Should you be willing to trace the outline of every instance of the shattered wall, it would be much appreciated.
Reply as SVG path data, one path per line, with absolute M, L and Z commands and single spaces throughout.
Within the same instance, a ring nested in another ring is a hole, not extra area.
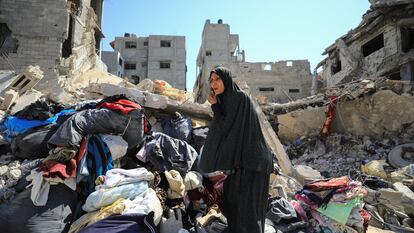
M 310 71 L 310 63 L 306 60 L 295 60 L 291 61 L 280 61 L 272 63 L 252 63 L 248 62 L 231 64 L 229 66 L 235 79 L 240 79 L 246 82 L 249 86 L 252 94 L 258 98 L 265 97 L 268 101 L 280 103 L 284 103 L 306 97 L 310 95 L 310 91 L 312 78 Z
M 2 0 L 0 3 L 0 23 L 5 23 L 10 29 L 14 38 L 17 39 L 18 45 L 17 53 L 8 53 L 8 62 L 0 57 L 0 69 L 10 70 L 15 68 L 17 72 L 22 72 L 28 65 L 39 65 L 44 73 L 45 77 L 45 81 L 57 78 L 56 68 L 61 55 L 61 47 L 64 39 L 68 32 L 69 17 L 66 6 L 66 0 L 38 0 L 26 1 Z
M 111 51 L 102 51 L 101 53 L 101 57 L 102 61 L 106 64 L 108 72 L 115 75 L 119 77 L 124 77 L 124 70 L 123 66 L 124 64 L 124 60 L 120 54 L 119 52 Z
M 336 115 L 333 126 L 333 133 L 348 133 L 358 136 L 368 136 L 374 138 L 381 138 L 387 136 L 414 137 L 414 96 L 407 94 L 399 95 L 389 90 L 375 92 L 373 95 L 349 101 L 338 103 L 336 107 Z M 314 136 L 318 134 L 325 121 L 325 115 L 326 107 L 319 107 L 313 108 L 311 107 L 304 110 L 300 110 L 277 116 L 278 124 L 278 134 L 281 139 L 285 141 L 290 141 L 305 136 Z
M 0 69 L 14 69 L 18 72 L 22 72 L 28 65 L 39 65 L 44 73 L 44 77 L 36 88 L 40 89 L 55 86 L 59 75 L 75 75 L 94 66 L 98 58 L 95 49 L 96 40 L 95 38 L 96 16 L 93 9 L 90 7 L 91 1 L 89 0 L 78 1 L 80 5 L 76 6 L 77 12 L 70 13 L 74 1 L 58 0 L 28 0 L 24 1 L 2 0 L 0 3 L 0 23 L 6 24 L 10 29 L 14 38 L 17 39 L 18 45 L 16 53 L 8 53 L 5 58 L 0 58 Z M 62 48 L 69 38 L 68 59 L 62 59 Z
M 414 80 L 414 76 L 412 73 L 414 57 L 414 14 L 412 1 L 403 0 L 398 2 L 388 1 L 393 4 L 384 4 L 380 2 L 373 2 L 369 11 L 363 16 L 363 20 L 357 28 L 351 30 L 326 49 L 324 53 L 328 55 L 327 59 L 321 62 L 323 66 L 323 77 L 328 87 L 334 86 L 340 83 L 345 83 L 357 79 L 371 77 L 379 77 L 384 76 L 394 80 Z

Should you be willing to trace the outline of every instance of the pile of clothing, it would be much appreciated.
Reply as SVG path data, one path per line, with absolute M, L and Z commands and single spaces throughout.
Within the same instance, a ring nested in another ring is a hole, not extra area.
M 296 200 L 288 201 L 282 198 L 274 198 L 269 200 L 269 209 L 266 216 L 267 218 L 266 224 L 274 228 L 274 232 L 278 231 L 287 232 L 366 232 L 370 218 L 370 214 L 363 209 L 364 205 L 363 198 L 367 196 L 367 191 L 360 182 L 351 180 L 348 176 L 313 181 L 304 185 L 303 189 L 296 192 L 295 197 Z
M 117 232 L 121 229 L 125 232 L 184 232 L 188 231 L 207 232 L 222 232 L 226 227 L 226 218 L 221 214 L 223 186 L 226 175 L 220 172 L 209 174 L 200 174 L 198 167 L 199 155 L 208 132 L 208 127 L 193 128 L 191 118 L 178 114 L 166 119 L 159 119 L 161 123 L 159 128 L 150 125 L 144 110 L 134 99 L 124 95 L 116 95 L 97 101 L 88 101 L 69 106 L 54 107 L 55 103 L 43 100 L 34 103 L 14 115 L 4 119 L 2 126 L 13 155 L 18 159 L 35 160 L 39 161 L 28 174 L 23 174 L 16 184 L 19 188 L 15 196 L 0 205 L 0 223 L 6 232 L 94 232 L 98 231 Z

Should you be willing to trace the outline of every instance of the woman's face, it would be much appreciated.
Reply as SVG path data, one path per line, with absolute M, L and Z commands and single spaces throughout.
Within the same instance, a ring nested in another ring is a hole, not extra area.
M 225 89 L 224 84 L 222 80 L 217 74 L 213 72 L 211 75 L 210 80 L 210 85 L 213 90 L 216 96 L 223 93 Z

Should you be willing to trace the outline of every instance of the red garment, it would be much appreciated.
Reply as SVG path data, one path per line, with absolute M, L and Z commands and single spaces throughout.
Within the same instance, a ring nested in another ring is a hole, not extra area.
M 48 160 L 43 163 L 42 167 L 40 167 L 40 171 L 43 171 L 43 176 L 46 177 L 53 177 L 51 178 L 59 177 L 63 179 L 70 178 L 75 178 L 76 176 L 76 172 L 77 166 L 76 161 L 75 159 L 71 159 L 65 163 L 63 163 L 51 160 Z
M 345 176 L 342 177 L 329 179 L 325 180 L 320 180 L 314 181 L 309 183 L 304 186 L 304 189 L 307 189 L 311 191 L 317 192 L 321 191 L 337 189 L 346 187 L 349 185 L 350 181 L 349 177 Z
M 126 99 L 119 99 L 119 100 L 112 102 L 105 102 L 96 107 L 101 108 L 106 108 L 111 110 L 123 112 L 121 113 L 125 114 L 129 114 L 132 110 L 139 109 L 139 110 L 143 109 L 142 106 L 136 103 Z M 148 133 L 150 130 L 148 126 L 148 122 L 145 116 L 144 117 L 143 123 L 144 129 L 144 133 Z
M 364 228 L 364 232 L 366 232 L 368 228 L 370 219 L 371 219 L 371 216 L 369 212 L 363 209 L 362 208 L 359 212 L 364 221 L 364 225 L 363 223 Z
M 320 135 L 323 137 L 327 137 L 330 134 L 331 130 L 335 117 L 335 110 L 336 104 L 338 99 L 337 96 L 330 96 L 329 98 L 330 102 L 328 107 L 328 111 L 326 114 L 326 119 L 322 128 L 320 131 Z
M 97 107 L 101 108 L 105 108 L 113 110 L 122 112 L 123 114 L 127 114 L 133 110 L 138 109 L 142 109 L 141 105 L 126 99 L 119 99 L 119 100 L 112 102 L 105 102 L 101 104 L 98 106 Z
M 302 221 L 308 222 L 308 219 L 306 213 L 303 208 L 300 204 L 300 203 L 294 200 L 293 199 L 290 203 L 292 204 L 295 209 L 295 210 L 299 215 L 300 216 Z
M 44 172 L 43 176 L 46 177 L 59 177 L 63 179 L 70 178 L 76 178 L 77 166 L 82 159 L 86 152 L 88 141 L 84 137 L 81 142 L 81 145 L 79 150 L 75 157 L 65 163 L 60 162 L 56 161 L 50 160 L 45 161 L 41 167 L 40 166 L 39 170 Z
M 77 160 L 77 164 L 79 164 L 81 160 L 82 160 L 86 153 L 87 149 L 88 142 L 87 137 L 84 137 L 81 142 L 79 151 L 78 152 L 76 162 Z

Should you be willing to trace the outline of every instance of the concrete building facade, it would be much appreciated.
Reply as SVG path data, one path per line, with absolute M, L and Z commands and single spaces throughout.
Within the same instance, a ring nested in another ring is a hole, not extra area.
M 335 43 L 328 47 L 323 54 L 328 56 L 317 66 L 323 67 L 322 76 L 327 87 L 331 87 L 342 83 L 346 83 L 356 79 L 373 78 L 383 76 L 393 80 L 404 80 L 414 82 L 414 8 L 412 2 L 408 0 L 395 1 L 387 0 L 371 1 L 371 8 L 364 14 L 363 19 L 359 26 L 351 30 L 343 36 L 337 39 Z
M 125 37 L 116 37 L 114 41 L 111 44 L 114 49 L 115 53 L 119 52 L 121 57 L 124 59 L 123 70 L 123 74 L 133 83 L 137 84 L 142 80 L 148 78 L 152 80 L 164 80 L 171 84 L 173 87 L 184 90 L 186 89 L 186 59 L 185 36 L 151 35 L 147 37 L 138 37 L 133 34 L 125 33 Z M 103 58 L 108 67 L 114 67 L 114 64 L 119 64 L 119 59 L 111 59 Z M 116 72 L 115 74 L 119 76 Z
M 101 30 L 103 7 L 103 0 L 23 0 L 19 1 L 11 0 L 1 0 L 0 5 L 0 69 L 11 70 L 22 72 L 28 65 L 39 65 L 45 76 L 37 86 L 38 89 L 55 86 L 58 78 L 64 76 L 68 77 L 95 67 L 106 69 L 99 56 L 100 50 L 100 42 L 103 35 Z
M 120 77 L 124 77 L 124 60 L 120 53 L 115 51 L 102 51 L 101 53 L 102 61 L 106 64 L 107 68 L 107 71 L 110 73 Z M 113 62 L 113 61 L 117 61 L 118 62 Z
M 283 103 L 305 97 L 310 95 L 311 80 L 310 65 L 307 60 L 299 60 L 268 62 L 246 62 L 245 55 L 245 51 L 239 48 L 239 35 L 235 34 L 230 34 L 230 26 L 221 20 L 216 23 L 212 23 L 207 19 L 202 34 L 202 43 L 197 58 L 197 80 L 194 86 L 194 91 L 196 94 L 196 101 L 200 103 L 206 102 L 210 88 L 208 81 L 210 72 L 215 66 L 220 65 L 228 67 L 231 71 L 236 82 L 245 82 L 250 88 L 251 93 L 255 96 L 261 99 L 265 98 L 267 101 Z

